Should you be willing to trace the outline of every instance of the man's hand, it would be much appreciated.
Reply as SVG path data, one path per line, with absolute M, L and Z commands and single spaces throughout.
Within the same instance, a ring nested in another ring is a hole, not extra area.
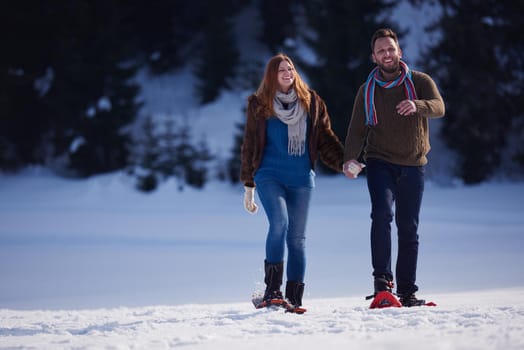
M 411 100 L 406 100 L 408 99 L 401 101 L 396 107 L 397 113 L 404 116 L 412 115 L 412 114 L 416 113 L 417 109 L 415 103 Z

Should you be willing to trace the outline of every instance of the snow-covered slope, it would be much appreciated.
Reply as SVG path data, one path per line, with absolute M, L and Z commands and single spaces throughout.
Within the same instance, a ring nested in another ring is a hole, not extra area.
M 345 298 L 308 300 L 309 311 L 303 315 L 287 314 L 282 310 L 256 310 L 248 303 L 169 306 L 56 311 L 24 311 L 0 310 L 0 348 L 25 349 L 179 349 L 225 349 L 229 350 L 260 349 L 283 349 L 294 347 L 304 350 L 333 349 L 369 349 L 442 350 L 453 349 L 490 350 L 495 349 L 514 350 L 524 348 L 524 288 L 434 295 L 438 307 L 398 308 L 370 310 L 361 298 Z

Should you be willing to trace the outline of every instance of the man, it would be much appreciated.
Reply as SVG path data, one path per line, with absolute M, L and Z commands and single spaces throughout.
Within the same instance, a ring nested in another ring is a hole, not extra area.
M 351 121 L 348 129 L 345 143 L 344 172 L 348 178 L 356 178 L 364 166 L 357 160 L 363 150 L 363 158 L 367 167 L 367 180 L 371 203 L 371 249 L 374 283 L 374 295 L 382 291 L 392 291 L 394 279 L 391 264 L 391 224 L 394 215 L 397 227 L 398 243 L 398 253 L 395 270 L 398 295 L 403 306 L 421 305 L 425 302 L 416 298 L 415 294 L 418 290 L 416 283 L 416 274 L 419 242 L 418 237 L 419 214 L 424 187 L 424 166 L 427 162 L 426 156 L 430 149 L 429 138 L 428 119 L 442 117 L 445 112 L 444 102 L 435 83 L 427 74 L 412 70 L 401 60 L 402 55 L 397 36 L 391 29 L 379 29 L 374 34 L 371 41 L 372 57 L 375 67 L 359 90 L 354 103 Z

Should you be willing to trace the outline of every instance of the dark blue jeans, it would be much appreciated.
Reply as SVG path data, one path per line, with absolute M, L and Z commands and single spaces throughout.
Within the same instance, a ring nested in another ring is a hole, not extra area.
M 419 239 L 418 233 L 419 215 L 424 188 L 424 166 L 402 166 L 375 159 L 368 159 L 367 164 L 367 181 L 372 205 L 371 214 L 372 223 L 371 228 L 371 245 L 373 276 L 384 276 L 393 281 L 393 274 L 391 268 L 391 224 L 394 216 L 397 228 L 398 244 L 396 271 L 397 293 L 408 295 L 417 291 L 416 279 Z
M 268 218 L 269 224 L 269 229 L 266 240 L 266 261 L 270 263 L 278 263 L 283 261 L 285 252 L 285 245 L 287 245 L 288 253 L 288 258 L 286 270 L 288 281 L 303 282 L 304 280 L 306 260 L 305 251 L 305 231 L 309 207 L 310 199 L 313 187 L 292 187 L 281 184 L 277 180 L 265 179 L 261 182 L 257 182 L 256 186 L 259 198 Z

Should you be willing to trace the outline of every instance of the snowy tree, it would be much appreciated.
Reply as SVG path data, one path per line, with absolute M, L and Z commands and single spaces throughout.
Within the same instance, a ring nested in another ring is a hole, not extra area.
M 177 181 L 179 190 L 183 190 L 186 184 L 198 188 L 203 187 L 207 180 L 208 162 L 214 158 L 207 146 L 205 140 L 201 140 L 195 144 L 191 136 L 191 131 L 188 125 L 178 125 L 173 119 L 157 120 L 147 116 L 144 121 L 139 134 L 130 146 L 130 154 L 128 172 L 137 178 L 137 189 L 148 192 L 157 188 L 158 184 L 172 178 Z
M 446 104 L 446 116 L 441 134 L 449 147 L 458 153 L 459 161 L 456 171 L 458 176 L 470 184 L 482 182 L 494 174 L 507 152 L 516 161 L 524 165 L 524 58 L 524 39 L 522 35 L 522 11 L 523 1 L 473 0 L 448 1 L 441 0 L 442 17 L 428 29 L 440 32 L 440 40 L 425 53 L 421 62 L 436 79 L 441 90 Z
M 311 62 L 307 60 L 300 60 L 300 65 L 305 71 L 312 87 L 319 93 L 326 102 L 332 122 L 333 130 L 343 142 L 345 138 L 355 95 L 372 68 L 370 42 L 372 34 L 380 27 L 391 27 L 395 29 L 396 25 L 386 21 L 385 13 L 393 6 L 393 2 L 383 0 L 361 1 L 357 2 L 348 0 L 308 0 L 303 2 L 306 24 L 303 34 L 303 39 L 312 51 L 316 59 Z
M 235 73 L 235 68 L 239 61 L 239 52 L 233 34 L 233 24 L 231 16 L 239 10 L 238 1 L 234 0 L 216 2 L 214 1 L 206 3 L 206 11 L 202 13 L 202 26 L 200 34 L 201 39 L 199 43 L 198 57 L 195 61 L 195 76 L 199 79 L 196 88 L 197 95 L 201 103 L 205 104 L 213 101 L 218 97 L 221 90 L 230 88 L 229 80 L 233 78 Z

